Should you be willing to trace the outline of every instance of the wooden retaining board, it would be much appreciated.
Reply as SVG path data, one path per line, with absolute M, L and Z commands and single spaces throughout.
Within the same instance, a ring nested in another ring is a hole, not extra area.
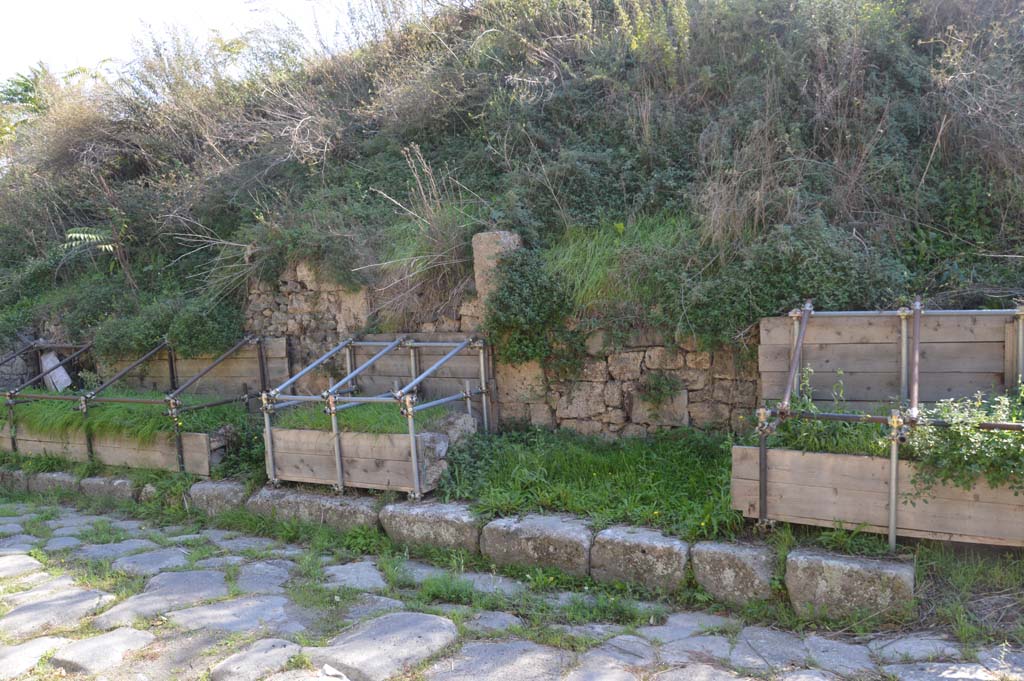
M 863 408 L 900 399 L 900 320 L 898 316 L 877 314 L 846 317 L 812 317 L 807 327 L 801 365 L 812 368 L 810 383 L 819 404 L 832 403 L 833 387 L 841 380 L 844 398 L 849 406 Z M 1008 310 L 1005 315 L 927 315 L 922 318 L 921 347 L 920 399 L 925 402 L 969 396 L 979 392 L 997 395 L 1013 384 L 1016 374 L 1014 355 L 1015 342 L 1014 311 Z M 759 363 L 762 399 L 780 400 L 785 390 L 792 350 L 794 321 L 789 316 L 761 319 L 760 330 Z M 908 329 L 912 337 L 911 322 Z
M 258 391 L 260 386 L 257 346 L 253 344 L 241 348 L 189 389 L 189 393 L 211 395 L 241 395 L 245 390 Z M 117 385 L 140 389 L 164 392 L 170 390 L 170 375 L 166 351 L 161 351 L 145 363 L 125 376 Z M 287 380 L 289 373 L 286 338 L 269 338 L 264 341 L 269 386 L 273 387 Z M 192 358 L 175 358 L 178 383 L 183 383 L 210 365 L 217 358 L 211 355 Z M 104 375 L 112 375 L 131 364 L 132 360 L 120 360 L 104 368 Z
M 773 448 L 768 450 L 768 519 L 816 526 L 833 527 L 838 520 L 849 530 L 863 523 L 865 531 L 888 533 L 889 477 L 889 459 L 885 457 L 810 452 Z M 1008 487 L 992 488 L 982 481 L 970 491 L 948 486 L 936 486 L 927 499 L 914 497 L 911 481 L 915 470 L 914 462 L 900 461 L 898 476 L 897 532 L 900 536 L 1018 547 L 1024 545 L 1024 495 L 1016 496 Z M 734 446 L 732 450 L 732 507 L 748 517 L 758 518 L 759 486 L 758 447 Z
M 401 434 L 340 433 L 345 485 L 351 487 L 409 492 L 414 492 L 409 436 Z M 272 432 L 276 478 L 283 480 L 329 485 L 337 485 L 337 475 L 333 445 L 333 433 L 326 431 L 272 428 Z M 421 476 L 421 491 L 426 492 L 435 488 L 442 458 L 444 451 L 438 451 L 437 440 L 440 436 L 434 433 L 420 433 L 417 437 Z
M 93 442 L 93 451 L 96 461 L 105 465 L 178 471 L 176 443 L 172 434 L 158 433 L 152 442 L 144 444 L 123 437 L 111 436 L 97 436 Z M 38 435 L 19 425 L 16 435 L 17 452 L 21 454 L 30 455 L 52 454 L 75 462 L 85 462 L 89 460 L 86 439 L 84 433 L 70 433 L 61 438 L 47 435 Z M 209 477 L 212 451 L 218 443 L 212 443 L 210 435 L 203 433 L 182 433 L 182 440 L 186 472 Z M 0 431 L 0 448 L 9 451 L 13 451 L 9 424 L 5 424 Z

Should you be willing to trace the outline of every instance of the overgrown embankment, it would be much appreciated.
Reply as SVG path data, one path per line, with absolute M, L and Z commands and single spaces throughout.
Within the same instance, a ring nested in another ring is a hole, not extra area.
M 37 72 L 13 79 L 2 90 L 4 132 L 0 208 L 0 336 L 37 324 L 70 337 L 98 336 L 105 355 L 139 353 L 168 331 L 186 352 L 210 350 L 239 334 L 241 297 L 250 278 L 274 279 L 288 264 L 305 259 L 339 283 L 372 286 L 375 325 L 391 329 L 453 312 L 472 285 L 468 238 L 479 229 L 513 229 L 536 249 L 536 264 L 513 284 L 552 295 L 531 298 L 502 325 L 557 324 L 584 319 L 612 329 L 646 325 L 697 335 L 710 343 L 735 341 L 755 321 L 812 295 L 821 310 L 893 306 L 918 291 L 934 306 L 1002 305 L 1021 293 L 1021 169 L 1024 165 L 1024 51 L 1018 3 L 836 0 L 809 3 L 564 0 L 553 4 L 484 0 L 465 6 L 437 6 L 425 17 L 403 17 L 347 52 L 312 51 L 278 32 L 202 43 L 180 35 L 155 40 L 117 77 Z M 526 354 L 552 354 L 544 343 Z

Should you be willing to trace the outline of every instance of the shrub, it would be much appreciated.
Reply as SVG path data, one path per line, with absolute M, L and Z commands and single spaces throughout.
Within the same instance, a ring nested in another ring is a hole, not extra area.
M 503 362 L 520 363 L 537 360 L 558 376 L 571 375 L 581 362 L 582 352 L 582 334 L 566 327 L 571 306 L 565 287 L 557 277 L 546 269 L 542 257 L 537 251 L 521 249 L 503 258 L 497 268 L 498 285 L 487 300 L 483 328 L 490 338 L 498 359 Z
M 110 318 L 99 327 L 94 337 L 94 350 L 99 357 L 110 360 L 127 359 L 134 359 L 144 354 L 164 340 L 177 311 L 177 306 L 173 303 L 165 301 L 158 301 L 144 306 L 135 315 Z
M 869 309 L 892 305 L 904 296 L 905 271 L 893 260 L 871 249 L 847 233 L 818 222 L 798 227 L 781 226 L 753 242 L 746 251 L 711 274 L 694 276 L 682 292 L 681 308 L 677 315 L 683 330 L 711 345 L 738 341 L 753 323 L 762 317 L 780 314 L 799 305 L 804 299 L 811 298 L 817 308 L 838 310 Z
M 167 331 L 167 338 L 177 354 L 182 357 L 194 357 L 202 355 L 219 355 L 241 339 L 244 332 L 244 316 L 238 304 L 229 300 L 207 300 L 198 301 L 188 305 L 174 314 Z

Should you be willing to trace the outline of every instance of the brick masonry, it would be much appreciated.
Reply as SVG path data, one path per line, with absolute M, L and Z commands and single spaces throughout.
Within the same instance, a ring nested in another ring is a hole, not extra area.
M 702 351 L 692 338 L 668 339 L 657 333 L 637 332 L 627 339 L 614 341 L 600 330 L 587 337 L 587 357 L 576 380 L 559 382 L 545 375 L 539 364 L 495 365 L 496 400 L 502 424 L 527 423 L 535 426 L 568 428 L 583 433 L 609 437 L 645 435 L 661 429 L 685 425 L 727 427 L 739 431 L 749 429 L 758 394 L 758 378 L 756 361 L 744 361 L 732 350 Z M 292 370 L 298 370 L 330 348 L 338 339 L 363 331 L 374 310 L 372 290 L 353 290 L 319 279 L 314 269 L 301 263 L 288 269 L 277 283 L 254 282 L 249 291 L 246 313 L 248 331 L 267 336 L 287 337 Z M 491 289 L 498 256 L 520 246 L 518 238 L 506 232 L 478 233 L 473 240 L 476 288 L 485 292 Z M 442 318 L 408 331 L 476 333 L 484 314 L 480 300 L 472 296 L 463 302 L 456 318 Z M 676 377 L 680 390 L 657 407 L 643 397 L 643 387 L 653 373 Z M 305 389 L 322 390 L 325 377 L 311 377 Z

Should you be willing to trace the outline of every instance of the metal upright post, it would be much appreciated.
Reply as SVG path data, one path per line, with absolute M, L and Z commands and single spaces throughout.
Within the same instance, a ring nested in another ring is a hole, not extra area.
M 8 413 L 8 420 L 12 450 L 15 454 L 18 452 L 16 433 L 16 425 L 14 405 L 14 400 L 9 397 L 7 401 Z
M 481 342 L 479 349 L 479 362 L 480 378 L 481 400 L 481 411 L 483 430 L 486 434 L 490 432 L 490 424 L 489 407 L 490 393 L 487 380 L 486 363 L 486 346 Z
M 418 366 L 418 352 L 417 347 L 410 345 L 409 348 L 410 370 L 410 381 L 415 380 L 419 373 Z
M 333 393 L 329 393 L 327 399 L 327 410 L 330 416 L 332 429 L 333 441 L 333 448 L 336 466 L 337 484 L 338 492 L 345 493 L 343 460 L 335 396 Z
M 897 522 L 899 443 L 904 423 L 899 410 L 892 410 L 889 417 L 890 433 L 890 465 L 889 488 L 889 516 L 888 535 L 890 551 L 896 551 L 897 535 Z
M 1016 364 L 1015 368 L 1016 378 L 1016 383 L 1018 387 L 1024 385 L 1024 306 L 1019 306 L 1016 311 L 1015 315 L 1016 327 Z
M 472 398 L 471 385 L 468 379 L 465 382 L 465 401 L 467 413 L 471 418 L 473 416 L 472 403 Z
M 264 337 L 260 336 L 256 341 L 258 368 L 259 372 L 260 390 L 261 393 L 270 389 L 267 367 Z
M 95 459 L 94 446 L 93 439 L 86 422 L 88 414 L 88 397 L 83 395 L 80 399 L 79 408 L 81 412 L 83 421 L 83 431 L 85 436 L 87 453 L 88 460 L 92 463 Z
M 408 429 L 410 440 L 410 450 L 413 484 L 413 492 L 411 496 L 415 501 L 421 499 L 422 495 L 418 457 L 418 451 L 415 426 L 414 396 L 407 393 L 404 397 L 405 414 L 407 419 Z
M 271 483 L 276 485 L 278 481 L 276 473 L 276 468 L 273 437 L 271 419 L 271 414 L 273 410 L 274 399 L 268 391 L 261 394 L 261 407 L 264 417 L 264 431 L 266 455 L 266 460 L 267 476 Z
M 758 424 L 757 429 L 759 437 L 759 457 L 758 498 L 759 502 L 758 509 L 758 522 L 764 524 L 768 520 L 767 511 L 768 502 L 767 497 L 767 477 L 768 473 L 767 450 L 767 437 L 769 428 L 768 421 L 769 411 L 764 407 L 757 409 Z
M 168 344 L 167 347 L 167 355 L 169 375 L 169 379 L 170 391 L 173 392 L 177 390 L 178 386 L 178 378 L 177 374 L 175 352 L 173 347 Z
M 918 418 L 919 406 L 920 353 L 921 337 L 921 326 L 923 306 L 919 296 L 913 304 L 913 342 L 911 358 L 910 397 L 909 418 L 912 423 L 916 423 Z
M 350 345 L 345 348 L 345 356 L 346 376 L 351 376 L 354 366 L 354 347 Z M 348 387 L 354 391 L 356 386 L 355 378 L 350 378 Z
M 908 322 L 911 315 L 910 309 L 904 307 L 899 309 L 900 327 L 900 391 L 901 401 L 905 402 L 909 400 L 909 368 L 908 363 L 909 345 Z

